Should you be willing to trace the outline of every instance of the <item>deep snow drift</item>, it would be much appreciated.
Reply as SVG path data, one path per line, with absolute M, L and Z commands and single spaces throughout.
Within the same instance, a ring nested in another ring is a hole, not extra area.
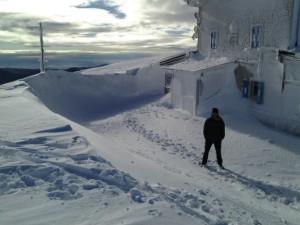
M 193 117 L 183 111 L 173 110 L 170 104 L 170 95 L 163 96 L 163 78 L 158 63 L 159 57 L 141 60 L 135 60 L 74 74 L 58 71 L 48 72 L 31 77 L 27 79 L 0 86 L 0 224 L 110 224 L 232 224 L 300 224 L 300 189 L 299 138 L 270 128 L 261 124 L 248 113 L 249 103 L 243 100 L 236 88 L 234 78 L 229 78 L 220 92 L 212 98 L 202 103 L 203 108 L 201 117 Z M 225 171 L 216 168 L 214 148 L 210 151 L 209 168 L 200 168 L 197 164 L 202 156 L 204 141 L 202 133 L 203 124 L 213 105 L 219 107 L 226 124 L 226 137 L 222 145 Z

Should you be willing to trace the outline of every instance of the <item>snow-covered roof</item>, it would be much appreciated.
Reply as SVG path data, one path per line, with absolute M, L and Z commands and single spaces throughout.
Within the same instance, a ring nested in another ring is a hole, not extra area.
M 164 67 L 164 69 L 172 70 L 187 71 L 191 72 L 195 72 L 203 70 L 206 70 L 210 68 L 234 62 L 234 60 L 226 57 L 222 57 L 218 58 L 206 58 L 202 60 L 189 59 L 185 61 L 169 66 Z
M 127 71 L 135 71 L 141 68 L 148 66 L 152 64 L 157 64 L 168 56 L 164 55 L 159 55 L 161 56 L 157 56 L 142 58 L 129 60 L 111 64 L 103 67 L 99 67 L 80 71 L 81 74 L 90 75 L 97 75 L 116 74 L 125 74 L 129 72 Z
M 166 61 L 171 60 L 174 58 L 177 58 L 184 55 L 186 53 L 184 52 L 179 52 L 181 53 L 171 54 L 166 54 L 155 56 L 136 59 L 129 60 L 111 64 L 106 66 L 94 68 L 89 69 L 80 71 L 79 73 L 87 75 L 104 75 L 111 74 L 109 75 L 116 74 L 128 74 L 134 75 L 131 73 L 135 73 L 140 69 L 146 67 L 150 65 L 159 64 Z

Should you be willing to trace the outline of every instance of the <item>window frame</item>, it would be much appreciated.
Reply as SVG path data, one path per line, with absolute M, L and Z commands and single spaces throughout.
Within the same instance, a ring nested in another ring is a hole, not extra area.
M 210 33 L 210 49 L 213 50 L 218 48 L 218 42 L 219 34 L 218 30 L 211 30 Z M 212 35 L 212 34 L 215 34 L 214 39 Z
M 250 45 L 251 49 L 257 49 L 262 47 L 263 43 L 263 25 L 261 24 L 254 24 L 256 25 L 252 25 L 251 28 L 250 41 Z M 253 32 L 254 30 L 255 28 L 255 33 Z M 255 42 L 253 41 L 255 40 Z M 254 38 L 255 36 L 255 39 Z

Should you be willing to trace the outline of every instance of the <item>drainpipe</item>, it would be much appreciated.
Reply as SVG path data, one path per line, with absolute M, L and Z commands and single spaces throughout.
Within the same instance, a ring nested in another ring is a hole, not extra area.
M 263 59 L 263 53 L 261 49 L 260 48 L 258 60 L 257 75 L 260 82 L 261 80 L 261 63 Z
M 300 47 L 300 0 L 295 0 L 295 5 L 297 1 L 298 16 L 297 21 L 297 23 L 298 27 L 297 25 L 298 30 L 297 39 L 297 49 L 299 49 Z
M 198 41 L 197 48 L 197 52 L 200 53 L 201 49 L 201 29 L 202 17 L 201 19 L 202 15 L 202 9 L 200 6 L 198 9 L 197 27 L 198 27 L 197 33 L 198 31 Z
M 300 38 L 299 19 L 300 4 L 300 0 L 294 0 L 294 4 L 293 17 L 292 21 L 291 36 L 289 47 L 289 49 L 292 49 L 300 45 Z

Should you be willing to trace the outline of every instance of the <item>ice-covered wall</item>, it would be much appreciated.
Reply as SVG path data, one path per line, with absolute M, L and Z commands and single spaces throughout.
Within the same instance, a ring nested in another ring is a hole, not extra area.
M 261 63 L 261 70 L 260 74 L 255 76 L 253 79 L 259 80 L 264 82 L 265 86 L 263 102 L 261 105 L 253 104 L 252 109 L 255 115 L 264 122 L 268 124 L 287 131 L 295 134 L 300 135 L 300 61 L 294 58 L 287 58 L 281 63 L 276 59 L 277 52 L 268 50 L 270 51 L 263 51 L 263 57 Z
M 212 0 L 203 5 L 203 10 L 201 30 L 201 50 L 207 54 L 218 55 L 233 55 L 238 58 L 257 58 L 257 52 L 255 49 L 251 49 L 251 27 L 254 25 L 262 25 L 263 30 L 262 35 L 262 45 L 265 47 L 275 47 L 281 49 L 285 49 L 288 47 L 290 40 L 292 16 L 294 0 L 245 0 Z M 217 48 L 210 51 L 210 35 L 211 31 L 217 31 Z
M 212 68 L 204 72 L 197 76 L 198 83 L 201 84 L 196 93 L 199 97 L 197 102 L 196 100 L 196 115 L 200 115 L 205 116 L 209 113 L 210 115 L 211 108 L 216 107 L 221 108 L 223 112 L 228 112 L 236 107 L 235 103 L 233 96 L 237 96 L 239 92 L 235 82 L 234 73 L 235 68 L 239 65 L 234 62 L 232 62 L 227 64 L 221 65 L 215 68 Z
M 178 70 L 172 70 L 174 77 L 172 84 L 172 94 L 171 98 L 172 104 L 175 109 L 182 109 L 187 111 L 193 115 L 202 115 L 207 113 L 206 109 L 213 106 L 213 102 L 210 104 L 206 104 L 217 95 L 225 90 L 230 79 L 231 84 L 234 79 L 234 71 L 237 66 L 236 62 L 230 62 L 210 68 L 205 69 L 191 72 L 192 71 Z M 230 92 L 236 94 L 237 88 L 234 81 L 233 90 L 231 88 Z M 228 99 L 228 103 L 231 103 L 230 99 Z
M 299 12 L 299 9 L 293 10 L 297 7 L 294 0 L 211 0 L 202 2 L 202 13 L 201 34 L 200 38 L 201 42 L 201 53 L 208 57 L 216 58 L 225 57 L 234 59 L 240 64 L 240 72 L 244 70 L 245 74 L 235 74 L 237 79 L 237 83 L 240 84 L 243 76 L 257 81 L 264 82 L 263 102 L 260 105 L 253 101 L 252 110 L 256 116 L 264 122 L 277 127 L 300 135 L 300 61 L 296 58 L 279 62 L 278 57 L 278 50 L 288 50 L 294 38 L 292 27 L 300 25 L 295 23 L 295 12 Z M 185 94 L 186 88 L 190 91 L 195 92 L 196 84 L 197 80 L 194 80 L 194 90 L 192 86 L 186 87 L 185 83 L 192 83 L 186 74 L 184 78 L 180 75 L 175 80 L 180 78 L 182 81 L 175 81 L 176 85 L 182 93 L 182 98 L 174 101 L 177 101 L 175 105 L 189 111 L 195 110 L 191 107 L 191 94 Z M 260 45 L 256 48 L 252 48 L 251 44 L 252 38 L 252 30 L 253 26 L 257 26 L 261 27 L 259 41 Z M 224 80 L 224 71 L 216 71 L 216 73 L 208 78 L 204 83 L 204 85 L 215 81 L 215 79 Z M 215 32 L 212 37 L 216 37 L 216 46 L 211 48 L 211 32 Z M 217 85 L 211 86 L 216 93 L 219 89 L 218 82 Z M 177 92 L 176 96 L 181 96 Z

